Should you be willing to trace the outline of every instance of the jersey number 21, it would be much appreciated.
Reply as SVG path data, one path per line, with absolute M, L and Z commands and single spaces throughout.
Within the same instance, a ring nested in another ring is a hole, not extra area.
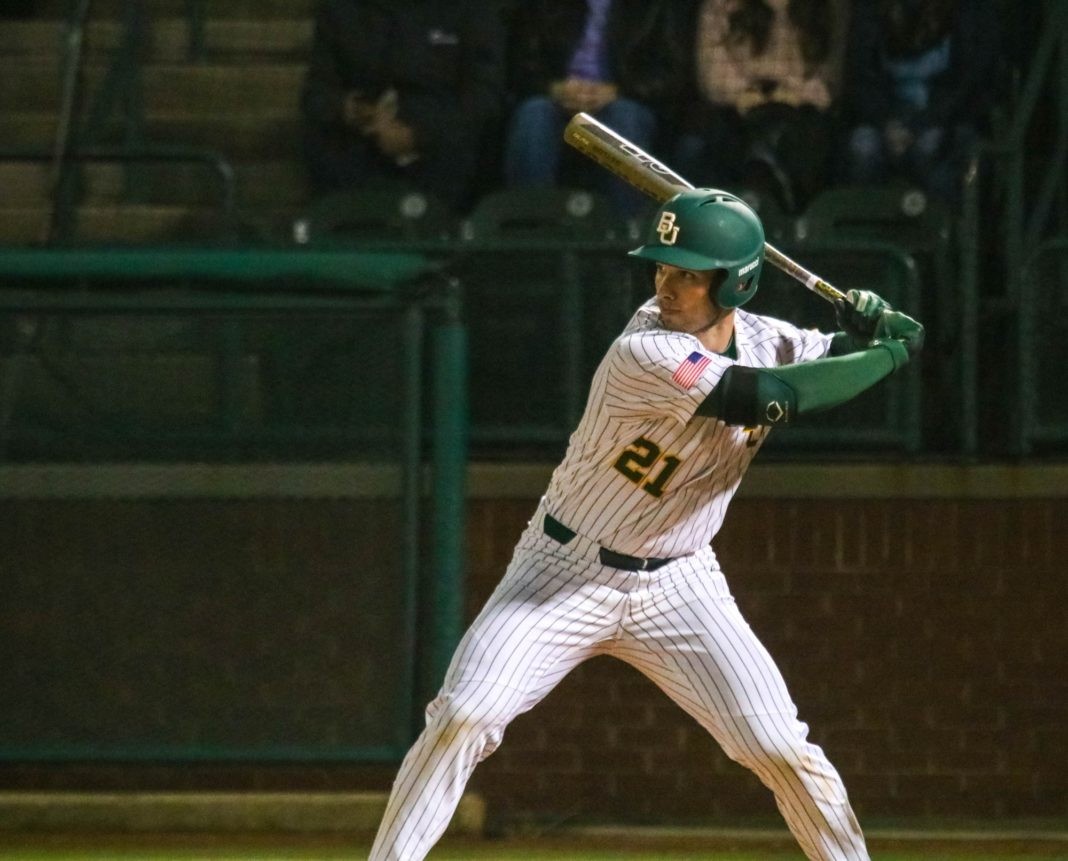
M 680 459 L 672 455 L 663 455 L 660 448 L 653 442 L 644 437 L 640 437 L 625 448 L 614 464 L 614 468 L 645 491 L 655 497 L 661 497 L 669 480 L 680 465 Z

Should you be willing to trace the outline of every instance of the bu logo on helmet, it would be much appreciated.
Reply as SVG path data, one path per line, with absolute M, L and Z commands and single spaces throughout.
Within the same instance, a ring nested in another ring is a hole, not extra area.
M 677 240 L 679 232 L 679 227 L 675 225 L 676 216 L 674 212 L 664 211 L 661 215 L 657 228 L 657 232 L 662 243 L 668 245 L 673 245 Z

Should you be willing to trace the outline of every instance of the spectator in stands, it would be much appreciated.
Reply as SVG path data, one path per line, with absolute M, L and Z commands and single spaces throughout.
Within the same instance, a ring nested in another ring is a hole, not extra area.
M 849 122 L 845 156 L 846 180 L 856 183 L 878 183 L 899 177 L 951 202 L 958 200 L 961 175 L 967 155 L 983 130 L 994 97 L 999 54 L 998 21 L 993 0 L 856 0 L 846 63 L 844 101 Z
M 757 199 L 768 194 L 787 212 L 797 211 L 827 183 L 836 135 L 834 119 L 849 15 L 849 0 L 703 0 L 696 9 L 693 82 L 698 90 L 675 156 L 679 170 L 701 185 L 736 188 Z
M 405 180 L 459 211 L 470 205 L 482 133 L 494 116 L 502 110 L 505 90 L 505 31 L 498 15 L 476 0 L 321 0 L 316 19 L 314 41 L 302 99 L 306 161 L 317 192 L 357 186 L 383 178 Z
M 516 101 L 505 136 L 504 173 L 508 186 L 545 186 L 568 183 L 588 187 L 612 196 L 625 216 L 635 216 L 653 204 L 629 186 L 591 164 L 568 154 L 561 135 L 568 119 L 577 112 L 590 113 L 643 149 L 650 150 L 667 114 L 678 101 L 685 79 L 686 62 L 679 49 L 682 19 L 676 12 L 677 0 L 532 0 L 517 7 L 511 26 L 511 89 Z

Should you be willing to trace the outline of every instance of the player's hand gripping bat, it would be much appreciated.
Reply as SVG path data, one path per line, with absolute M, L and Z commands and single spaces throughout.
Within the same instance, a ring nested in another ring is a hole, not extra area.
M 662 203 L 681 191 L 695 187 L 691 183 L 623 137 L 588 114 L 579 112 L 571 118 L 564 131 L 564 139 L 570 145 L 632 185 Z M 765 243 L 765 257 L 770 263 L 786 273 L 812 291 L 832 303 L 845 300 L 845 295 L 829 283 L 810 272 L 770 244 Z

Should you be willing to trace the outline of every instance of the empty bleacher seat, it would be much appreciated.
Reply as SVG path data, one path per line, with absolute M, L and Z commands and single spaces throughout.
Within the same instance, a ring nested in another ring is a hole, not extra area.
M 299 244 L 321 245 L 342 242 L 407 242 L 423 240 L 446 240 L 455 236 L 458 230 L 457 220 L 445 204 L 434 196 L 405 184 L 377 183 L 368 186 L 329 193 L 313 201 L 293 222 L 293 241 Z

